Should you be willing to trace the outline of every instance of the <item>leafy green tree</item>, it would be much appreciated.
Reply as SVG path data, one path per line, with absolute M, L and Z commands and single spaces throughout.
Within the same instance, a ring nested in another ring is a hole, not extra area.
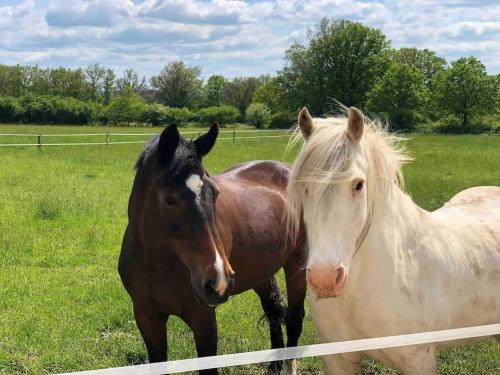
M 252 77 L 237 77 L 231 81 L 226 84 L 225 89 L 225 99 L 228 103 L 233 105 L 238 108 L 242 116 L 244 114 L 246 109 L 251 102 L 254 94 L 256 90 L 260 84 L 259 79 Z
M 101 96 L 100 94 L 104 78 L 106 74 L 106 69 L 98 63 L 92 63 L 85 69 L 85 73 L 90 86 L 91 99 L 94 101 L 98 101 Z
M 107 69 L 106 72 L 104 79 L 103 86 L 103 95 L 104 103 L 105 105 L 109 105 L 111 101 L 115 87 L 116 81 L 116 77 L 112 69 Z
M 423 119 L 423 115 L 429 95 L 428 90 L 424 82 L 424 75 L 418 68 L 405 64 L 392 63 L 384 75 L 374 86 L 368 95 L 367 108 L 390 121 L 391 127 L 400 130 L 413 130 L 418 121 Z
M 273 114 L 286 108 L 286 105 L 284 97 L 284 93 L 281 86 L 280 86 L 278 78 L 274 77 L 267 80 L 267 81 L 257 88 L 253 96 L 253 101 L 261 103 L 266 104 Z
M 485 67 L 479 60 L 474 57 L 467 58 L 461 58 L 451 63 L 451 67 L 437 75 L 433 82 L 433 93 L 434 100 L 439 109 L 456 116 L 460 118 L 463 126 L 464 130 L 470 127 L 472 116 L 480 116 L 485 114 L 493 109 L 497 87 L 496 80 L 493 76 L 489 76 L 486 71 Z
M 122 77 L 116 80 L 116 90 L 120 96 L 124 90 L 128 87 L 137 94 L 143 96 L 147 90 L 147 86 L 145 76 L 141 79 L 138 73 L 133 69 L 126 69 L 123 73 Z
M 89 84 L 85 79 L 85 75 L 82 69 L 73 70 L 60 67 L 55 69 L 51 69 L 47 71 L 49 78 L 49 94 L 61 97 L 72 97 L 78 99 L 84 100 L 89 98 L 89 93 L 92 97 L 92 90 Z
M 223 75 L 213 75 L 209 77 L 205 86 L 206 102 L 208 106 L 219 106 L 223 104 L 224 98 L 224 90 L 227 82 Z
M 437 56 L 435 52 L 427 49 L 420 50 L 415 48 L 401 48 L 393 52 L 393 61 L 400 64 L 406 64 L 414 67 L 420 70 L 424 76 L 424 80 L 427 86 L 429 87 L 432 80 L 436 74 L 445 70 L 446 64 L 446 60 L 439 56 Z
M 14 66 L 0 65 L 0 95 L 5 96 L 9 96 L 18 97 L 25 93 L 26 89 L 24 82 L 24 75 L 25 71 L 24 67 L 18 65 Z
M 389 63 L 389 42 L 380 30 L 368 27 L 358 22 L 343 20 L 330 21 L 324 18 L 317 27 L 316 31 L 309 34 L 308 45 L 294 44 L 286 52 L 285 58 L 286 64 L 280 75 L 280 83 L 285 93 L 290 110 L 306 105 L 316 114 L 323 114 L 329 111 L 334 98 L 346 105 L 362 106 L 366 100 L 366 95 L 378 78 L 383 75 Z
M 190 67 L 186 66 L 183 61 L 175 61 L 167 64 L 158 75 L 151 78 L 151 84 L 155 91 L 157 100 L 168 106 L 177 108 L 188 107 L 193 108 L 198 104 L 201 95 L 202 83 L 200 78 L 201 70 L 198 66 Z
M 266 128 L 270 125 L 272 117 L 271 116 L 271 112 L 265 104 L 261 103 L 251 103 L 246 110 L 245 118 L 245 122 L 258 128 Z
M 240 112 L 236 107 L 229 105 L 224 105 L 220 106 L 215 106 L 203 108 L 198 111 L 198 117 L 200 122 L 204 125 L 212 125 L 214 122 L 222 126 L 236 122 L 240 116 Z
M 132 87 L 126 86 L 123 90 L 120 96 L 114 97 L 107 109 L 108 118 L 111 123 L 118 124 L 126 123 L 128 126 L 132 123 L 141 121 L 144 117 L 144 112 L 148 110 L 147 106 L 139 95 L 133 91 Z

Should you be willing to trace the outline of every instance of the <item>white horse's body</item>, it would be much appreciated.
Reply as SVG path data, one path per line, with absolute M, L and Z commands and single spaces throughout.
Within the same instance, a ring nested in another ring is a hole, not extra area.
M 496 323 L 500 322 L 500 187 L 479 187 L 461 192 L 439 210 L 429 213 L 419 208 L 402 191 L 394 191 L 394 197 L 388 201 L 399 200 L 402 204 L 396 204 L 373 218 L 370 232 L 351 265 L 349 279 L 341 295 L 336 298 L 319 299 L 311 295 L 311 313 L 324 342 L 412 333 Z M 325 358 L 325 364 L 328 374 L 355 374 L 363 356 L 367 354 L 407 374 L 435 374 L 435 344 L 422 346 L 406 347 Z M 398 232 L 397 228 L 407 228 L 405 232 Z
M 366 160 L 357 167 L 355 162 L 349 164 L 356 181 L 366 178 L 367 193 L 359 199 L 355 211 L 361 212 L 373 202 L 372 210 L 365 215 L 359 214 L 363 219 L 357 224 L 357 215 L 353 216 L 352 223 L 343 227 L 341 214 L 336 215 L 328 210 L 329 201 L 323 201 L 324 210 L 306 200 L 315 182 L 306 182 L 306 191 L 302 196 L 303 212 L 310 243 L 310 256 L 308 264 L 311 310 L 313 318 L 324 342 L 386 336 L 496 323 L 500 323 L 500 187 L 477 187 L 460 192 L 441 208 L 431 213 L 420 208 L 397 185 L 393 175 L 383 176 L 370 170 L 373 161 Z M 436 347 L 457 344 L 453 342 L 391 349 L 324 357 L 325 373 L 335 375 L 356 374 L 365 355 L 378 359 L 408 375 L 436 374 L 435 353 Z M 353 252 L 332 254 L 337 246 L 355 249 L 337 230 L 349 232 L 367 222 L 367 232 L 362 234 L 361 245 Z M 346 269 L 345 285 L 341 276 L 334 282 L 329 281 L 324 269 L 336 269 L 339 264 Z M 302 171 L 291 171 L 297 181 L 307 181 L 303 174 L 314 150 L 309 150 L 308 156 L 298 160 Z M 356 158 L 357 152 L 366 155 L 377 150 L 379 140 L 372 138 L 373 145 L 361 145 L 362 151 L 354 149 L 348 152 Z M 297 208 L 299 191 L 290 191 L 293 207 Z M 372 131 L 370 137 L 383 137 L 382 133 Z M 331 197 L 343 192 L 340 182 L 338 192 L 333 191 Z M 325 268 L 324 263 L 336 264 L 334 268 Z M 339 210 L 343 205 L 337 204 L 332 210 Z M 351 194 L 356 201 L 357 188 Z M 391 180 L 378 183 L 381 178 Z M 329 289 L 333 298 L 327 298 Z M 323 193 L 323 200 L 329 193 Z

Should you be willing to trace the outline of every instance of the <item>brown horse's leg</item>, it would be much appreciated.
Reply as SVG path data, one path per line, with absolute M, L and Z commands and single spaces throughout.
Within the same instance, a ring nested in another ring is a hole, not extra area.
M 305 313 L 304 308 L 304 303 L 307 287 L 303 255 L 299 250 L 292 254 L 283 267 L 284 269 L 287 289 L 288 309 L 286 319 L 287 341 L 287 347 L 297 346 L 299 338 L 302 332 L 303 322 Z M 296 360 L 292 361 L 287 361 L 285 370 L 287 373 L 296 374 Z
M 181 318 L 189 325 L 192 330 L 194 335 L 196 348 L 198 356 L 201 357 L 213 356 L 217 355 L 217 327 L 215 311 L 213 308 L 206 308 L 195 306 L 193 307 L 187 316 Z M 209 369 L 207 370 L 198 371 L 200 375 L 218 375 L 218 369 Z
M 284 348 L 284 343 L 281 323 L 284 321 L 286 313 L 286 308 L 282 303 L 280 291 L 275 276 L 272 276 L 269 280 L 255 289 L 260 299 L 262 307 L 269 324 L 271 343 L 271 348 Z M 270 363 L 269 368 L 269 373 L 279 373 L 282 368 L 282 361 L 278 361 Z
M 167 360 L 167 347 L 166 324 L 168 317 L 166 316 L 156 315 L 152 315 L 151 312 L 147 312 L 139 307 L 134 307 L 134 312 L 136 323 L 140 331 L 146 346 L 148 353 L 149 363 L 158 362 L 162 362 Z

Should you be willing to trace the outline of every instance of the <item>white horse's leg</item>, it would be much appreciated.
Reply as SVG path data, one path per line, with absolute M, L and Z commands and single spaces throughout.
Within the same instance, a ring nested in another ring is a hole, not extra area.
M 325 375 L 356 375 L 361 367 L 361 361 L 363 357 L 363 354 L 355 353 L 350 354 L 332 355 L 324 356 L 322 358 L 325 371 Z
M 283 363 L 283 365 L 280 375 L 296 375 L 297 373 L 297 362 L 294 358 L 293 360 L 285 360 Z
M 413 352 L 411 355 L 403 357 L 403 360 L 399 367 L 400 367 L 404 375 L 437 375 L 437 368 L 434 349 L 429 347 L 425 347 Z

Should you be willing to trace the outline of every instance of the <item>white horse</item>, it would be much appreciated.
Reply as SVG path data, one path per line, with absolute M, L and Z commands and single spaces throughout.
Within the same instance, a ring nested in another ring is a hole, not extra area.
M 296 228 L 302 216 L 306 225 L 310 251 L 307 266 L 307 276 L 312 315 L 323 342 L 395 335 L 496 323 L 500 323 L 500 187 L 476 187 L 460 192 L 441 208 L 431 213 L 416 205 L 400 186 L 400 165 L 407 159 L 402 151 L 395 146 L 394 138 L 387 134 L 378 123 L 368 120 L 355 108 L 349 109 L 348 118 L 313 119 L 305 107 L 299 114 L 299 126 L 305 142 L 293 166 L 287 192 L 289 207 L 289 224 Z M 436 374 L 435 351 L 442 343 L 323 357 L 326 374 L 356 374 L 362 359 L 366 354 L 408 375 Z

